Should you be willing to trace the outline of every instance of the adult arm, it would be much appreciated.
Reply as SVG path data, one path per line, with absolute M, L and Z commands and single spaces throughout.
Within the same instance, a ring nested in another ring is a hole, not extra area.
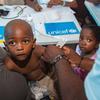
M 61 100 L 66 100 L 64 99 L 69 100 L 81 100 L 79 99 L 83 100 L 86 100 L 86 97 L 84 91 L 83 83 L 81 79 L 75 74 L 74 73 L 71 68 L 68 61 L 65 60 L 67 59 L 62 58 L 56 62 L 55 65 L 56 73 L 58 80 L 57 85 L 58 83 L 59 88 L 58 86 L 59 89 Z M 59 55 L 62 55 L 63 53 L 61 49 L 55 46 L 48 46 L 45 51 L 44 56 L 45 61 L 49 62 L 55 60 L 53 59 Z

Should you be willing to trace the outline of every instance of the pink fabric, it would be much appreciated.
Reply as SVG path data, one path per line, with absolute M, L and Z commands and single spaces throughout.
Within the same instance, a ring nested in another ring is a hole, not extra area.
M 79 67 L 75 67 L 74 69 L 73 67 L 73 71 L 78 75 L 79 75 L 82 80 L 84 80 L 86 76 L 88 73 L 88 71 Z M 76 52 L 80 55 L 81 55 L 81 51 L 79 47 L 79 45 L 77 45 L 76 50 Z M 96 58 L 96 53 L 91 57 L 89 58 L 95 60 Z
M 84 81 L 85 78 L 88 73 L 89 72 L 81 68 L 77 67 L 74 67 L 76 68 L 73 68 L 73 70 L 76 74 L 80 76 L 80 78 Z

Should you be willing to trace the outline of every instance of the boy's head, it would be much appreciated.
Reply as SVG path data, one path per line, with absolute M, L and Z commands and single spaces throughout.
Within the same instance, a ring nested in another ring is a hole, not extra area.
M 94 51 L 94 49 L 95 51 L 97 47 L 98 49 L 98 45 L 100 42 L 100 27 L 99 26 L 91 25 L 85 25 L 87 26 L 83 26 L 80 36 L 79 43 L 80 48 L 82 52 L 86 53 L 90 53 Z
M 11 21 L 6 25 L 4 34 L 5 40 L 5 42 L 4 43 L 10 55 L 10 56 L 19 61 L 22 61 L 26 59 L 30 54 L 34 45 L 35 45 L 35 40 L 33 36 L 33 33 L 31 27 L 26 21 L 20 19 L 16 19 Z

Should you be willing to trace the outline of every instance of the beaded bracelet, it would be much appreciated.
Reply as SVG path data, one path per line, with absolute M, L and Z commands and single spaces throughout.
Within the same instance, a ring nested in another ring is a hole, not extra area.
M 51 62 L 50 60 L 50 64 L 54 65 L 62 59 L 64 58 L 64 55 L 59 55 L 61 54 L 57 55 Z

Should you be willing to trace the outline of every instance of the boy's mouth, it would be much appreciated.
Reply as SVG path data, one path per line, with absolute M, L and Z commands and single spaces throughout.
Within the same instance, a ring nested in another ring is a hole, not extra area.
M 26 59 L 26 55 L 24 54 L 19 54 L 18 53 L 17 58 L 22 60 Z
M 79 48 L 84 49 L 84 47 L 81 47 Z
M 17 54 L 17 56 L 22 56 L 26 54 L 24 54 Z

